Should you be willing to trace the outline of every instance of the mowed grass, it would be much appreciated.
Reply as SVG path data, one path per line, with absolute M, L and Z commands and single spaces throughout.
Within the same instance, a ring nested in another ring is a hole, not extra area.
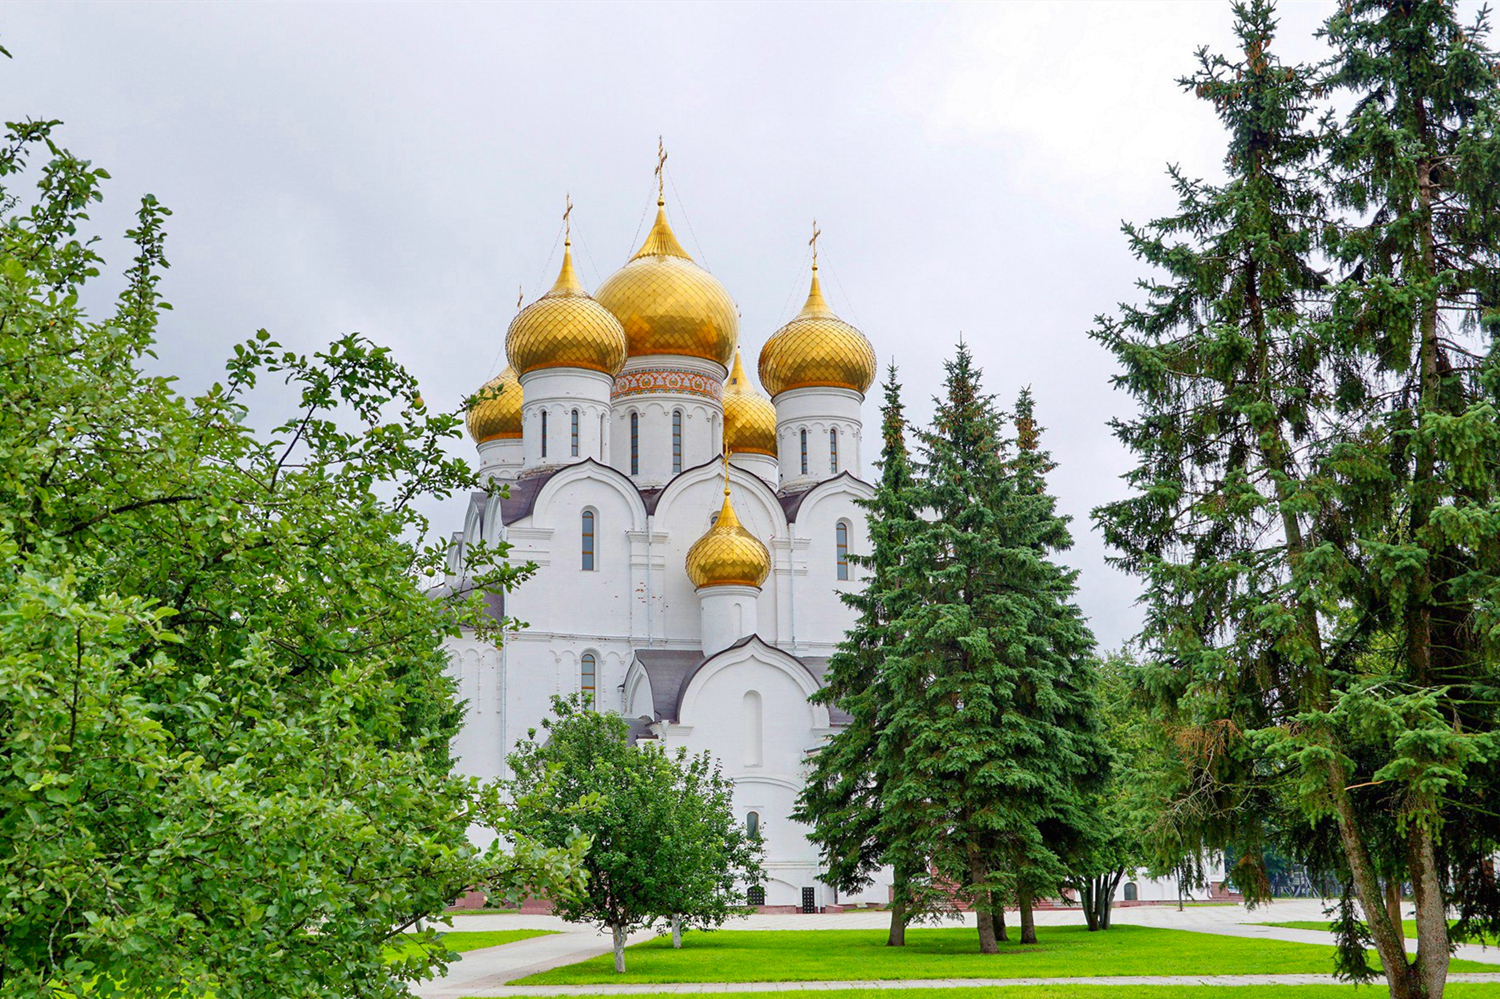
M 1331 931 L 1330 922 L 1314 920 L 1299 920 L 1298 921 L 1270 922 L 1256 925 L 1261 925 L 1285 928 L 1308 930 Z M 1417 932 L 1416 925 L 1414 920 L 1403 920 L 1403 932 L 1407 940 L 1416 940 Z M 1496 942 L 1493 938 L 1486 937 L 1481 939 L 1465 940 L 1466 943 L 1482 943 L 1493 947 Z M 1455 923 L 1451 920 L 1450 927 Z
M 1115 976 L 1145 975 L 1332 974 L 1334 947 L 1119 924 L 1108 931 L 1090 934 L 1084 926 L 1038 926 L 1039 944 L 1001 943 L 999 955 L 979 955 L 976 931 L 970 928 L 915 928 L 908 931 L 906 948 L 887 948 L 885 930 L 725 931 L 687 934 L 682 950 L 673 950 L 665 936 L 626 949 L 626 974 L 616 975 L 609 954 L 517 980 L 516 984 L 589 984 L 619 982 L 731 982 Z M 1452 971 L 1497 971 L 1496 965 L 1454 961 Z
M 818 991 L 819 999 L 1365 999 L 1384 990 L 1377 984 L 1373 992 L 1368 988 L 1358 990 L 1352 985 L 1331 984 L 1321 985 L 1217 986 L 1126 986 L 1072 985 L 981 987 L 926 989 L 845 989 Z M 1445 999 L 1500 999 L 1500 984 L 1480 983 L 1449 983 L 1445 989 Z M 715 992 L 711 993 L 670 993 L 672 999 L 765 999 L 767 993 Z M 668 995 L 664 993 L 635 993 L 634 999 Z
M 491 931 L 452 931 L 440 933 L 440 941 L 448 950 L 459 953 L 511 943 L 520 940 L 551 934 L 557 931 L 536 929 L 516 929 Z M 404 939 L 386 948 L 388 958 L 395 959 L 418 951 L 421 945 L 414 939 Z

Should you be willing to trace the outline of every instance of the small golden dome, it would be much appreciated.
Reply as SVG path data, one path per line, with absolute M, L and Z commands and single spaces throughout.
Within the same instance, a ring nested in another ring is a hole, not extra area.
M 625 331 L 629 356 L 670 355 L 698 357 L 729 366 L 738 338 L 738 310 L 725 288 L 715 277 L 695 263 L 679 243 L 667 221 L 660 199 L 655 224 L 637 254 L 599 287 L 596 299 L 613 313 Z
M 506 352 L 519 375 L 546 368 L 567 367 L 599 371 L 612 376 L 618 373 L 625 360 L 625 337 L 620 325 L 610 311 L 588 295 L 577 278 L 571 258 L 570 243 L 565 241 L 565 254 L 557 281 L 547 293 L 521 311 L 510 324 L 506 339 Z
M 499 439 L 518 439 L 522 437 L 522 389 L 514 369 L 508 366 L 498 375 L 484 384 L 477 395 L 485 397 L 477 400 L 469 409 L 466 420 L 468 432 L 476 444 Z
M 689 549 L 685 563 L 688 577 L 696 588 L 727 585 L 761 587 L 770 570 L 770 556 L 767 548 L 760 540 L 743 528 L 737 518 L 726 486 L 723 505 L 716 521 Z
M 731 373 L 725 384 L 723 395 L 724 423 L 724 444 L 728 453 L 757 453 L 777 457 L 777 415 L 772 403 L 750 385 L 743 368 L 740 351 L 736 349 Z
M 815 262 L 809 296 L 801 312 L 772 336 L 763 347 L 759 359 L 759 375 L 763 386 L 774 397 L 790 389 L 818 386 L 839 387 L 865 393 L 875 379 L 877 360 L 871 344 L 858 329 L 836 317 L 822 295 Z

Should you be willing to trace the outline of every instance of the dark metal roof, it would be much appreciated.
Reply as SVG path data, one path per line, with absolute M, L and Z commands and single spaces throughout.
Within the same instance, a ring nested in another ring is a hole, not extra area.
M 869 487 L 870 484 L 852 474 L 846 470 L 836 475 L 799 490 L 779 493 L 777 497 L 790 524 L 795 522 L 801 506 L 806 497 L 813 491 L 830 482 L 845 478 Z
M 635 657 L 640 661 L 650 680 L 655 719 L 677 721 L 678 692 L 685 687 L 685 678 L 695 672 L 705 659 L 701 651 L 681 650 L 641 649 L 635 651 Z

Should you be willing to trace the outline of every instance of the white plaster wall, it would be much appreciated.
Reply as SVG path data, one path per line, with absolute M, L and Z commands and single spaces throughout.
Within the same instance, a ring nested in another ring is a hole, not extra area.
M 610 464 L 633 478 L 641 488 L 656 488 L 664 485 L 678 473 L 710 460 L 721 453 L 723 414 L 721 398 L 708 398 L 692 393 L 663 391 L 615 396 L 612 400 L 612 419 Z M 713 379 L 720 387 L 727 373 L 724 368 L 714 362 L 693 358 L 648 356 L 631 358 L 626 365 L 621 377 L 643 371 L 680 371 Z M 676 410 L 683 413 L 681 469 L 673 471 L 673 414 Z M 632 473 L 630 421 L 632 414 L 638 416 L 638 471 Z
M 730 455 L 730 461 L 732 465 L 754 474 L 774 490 L 779 487 L 780 467 L 777 458 L 763 454 L 751 452 L 741 452 Z
M 611 377 L 600 372 L 569 368 L 545 368 L 520 376 L 523 392 L 522 422 L 524 465 L 528 468 L 565 464 L 589 458 L 605 463 L 609 452 Z M 572 453 L 572 414 L 575 410 L 579 415 L 579 436 L 577 454 Z M 542 412 L 546 414 L 546 455 L 542 453 Z
M 783 392 L 773 400 L 777 413 L 777 437 L 782 487 L 788 489 L 796 489 L 846 471 L 856 476 L 862 475 L 862 395 L 852 390 L 826 387 L 810 387 Z M 807 471 L 802 470 L 801 433 L 807 432 Z M 833 459 L 830 430 L 838 433 L 837 461 Z
M 482 443 L 477 446 L 480 462 L 480 474 L 495 479 L 512 479 L 524 462 L 524 450 L 523 441 L 518 438 L 503 438 Z
M 851 563 L 849 567 L 850 580 L 838 580 L 837 574 L 836 525 L 841 521 L 849 526 L 848 547 L 851 554 L 865 554 L 870 550 L 864 511 L 856 505 L 856 499 L 870 496 L 874 491 L 864 483 L 845 478 L 822 484 L 804 499 L 792 527 L 794 534 L 806 542 L 802 561 L 806 571 L 794 579 L 798 651 L 816 655 L 829 655 L 854 622 L 857 614 L 840 599 L 840 592 L 853 592 L 861 587 L 863 570 Z

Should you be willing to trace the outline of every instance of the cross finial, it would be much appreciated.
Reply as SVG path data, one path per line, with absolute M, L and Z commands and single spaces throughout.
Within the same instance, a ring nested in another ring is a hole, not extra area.
M 658 183 L 658 207 L 664 206 L 664 166 L 668 156 L 665 150 L 663 137 L 659 135 L 658 152 L 658 161 L 654 172 Z
M 723 470 L 724 490 L 724 494 L 727 498 L 730 494 L 730 468 L 728 447 L 727 442 L 724 449 L 721 453 L 721 458 Z
M 813 232 L 809 244 L 812 248 L 813 261 L 812 264 L 814 270 L 818 268 L 817 258 L 817 242 L 821 234 L 821 230 L 818 227 L 816 220 L 813 220 Z
M 563 219 L 565 226 L 565 246 L 570 246 L 571 226 L 570 218 L 573 205 L 570 194 L 565 196 L 566 200 L 566 207 L 563 215 Z
M 524 300 L 524 285 L 518 285 L 518 293 L 517 306 L 518 311 L 522 307 Z

